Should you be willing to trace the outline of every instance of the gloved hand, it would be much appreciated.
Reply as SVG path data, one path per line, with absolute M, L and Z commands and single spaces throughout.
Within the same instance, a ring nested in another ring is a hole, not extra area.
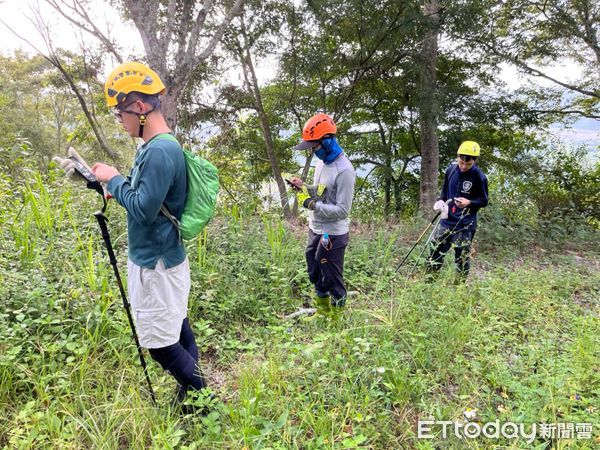
M 314 210 L 316 205 L 316 201 L 323 201 L 326 188 L 325 184 L 319 184 L 315 186 L 310 186 L 303 184 L 299 191 L 296 195 L 298 203 L 307 209 Z
M 447 219 L 448 217 L 448 212 L 449 208 L 447 203 L 440 199 L 434 204 L 433 209 L 435 211 L 440 211 L 440 215 L 442 219 Z
M 62 158 L 58 156 L 53 157 L 53 161 L 59 165 L 64 170 L 67 177 L 72 181 L 89 181 L 79 173 L 76 169 L 77 163 L 69 157 L 74 157 L 91 173 L 92 173 L 91 169 L 84 160 L 77 152 L 73 147 L 69 147 L 67 154 L 68 158 Z
M 98 186 L 101 186 L 105 198 L 108 199 L 112 198 L 104 183 L 99 183 L 96 178 L 91 168 L 72 146 L 67 150 L 67 158 L 63 158 L 58 156 L 53 157 L 53 161 L 59 165 L 64 170 L 67 177 L 72 181 L 83 181 L 87 183 L 88 188 L 92 188 L 99 191 Z M 83 176 L 80 170 L 85 171 L 87 175 Z M 73 160 L 74 157 L 77 161 Z M 78 164 L 80 165 L 78 169 Z

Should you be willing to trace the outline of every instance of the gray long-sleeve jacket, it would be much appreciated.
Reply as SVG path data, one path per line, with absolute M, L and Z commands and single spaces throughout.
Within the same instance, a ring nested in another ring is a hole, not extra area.
M 322 234 L 327 233 L 333 236 L 345 234 L 349 232 L 349 222 L 348 218 L 352 204 L 356 176 L 353 166 L 343 152 L 337 159 L 327 165 L 320 161 L 316 165 L 314 176 L 314 184 L 325 184 L 327 188 L 325 194 L 325 201 L 318 201 L 314 210 L 309 213 L 309 227 L 316 234 Z

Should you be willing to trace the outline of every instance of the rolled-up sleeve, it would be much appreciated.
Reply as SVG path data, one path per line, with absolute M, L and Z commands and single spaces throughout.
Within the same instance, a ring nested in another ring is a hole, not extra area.
M 336 204 L 326 204 L 320 201 L 316 203 L 314 214 L 316 218 L 327 221 L 342 220 L 348 218 L 351 208 L 353 199 L 355 182 L 355 173 L 351 170 L 344 170 L 337 175 L 335 183 L 337 188 L 336 193 Z

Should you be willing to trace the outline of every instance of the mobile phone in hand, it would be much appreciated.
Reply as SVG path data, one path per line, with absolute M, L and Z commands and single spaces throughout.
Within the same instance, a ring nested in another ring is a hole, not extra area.
M 291 182 L 291 180 L 287 178 L 285 178 L 285 180 L 289 186 L 293 189 L 297 190 L 301 189 L 298 186 Z

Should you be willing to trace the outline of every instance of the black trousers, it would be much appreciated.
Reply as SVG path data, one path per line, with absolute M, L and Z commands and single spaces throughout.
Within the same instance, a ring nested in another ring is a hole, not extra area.
M 452 247 L 454 247 L 455 257 L 455 261 L 459 275 L 466 277 L 470 269 L 470 256 L 471 244 L 475 233 L 475 229 L 451 229 L 440 226 L 435 235 L 432 242 L 432 249 L 429 257 L 427 266 L 428 272 L 436 272 L 441 269 L 445 256 Z
M 158 362 L 164 370 L 168 370 L 176 379 L 181 386 L 184 392 L 190 388 L 198 390 L 202 389 L 206 387 L 206 382 L 198 367 L 199 352 L 195 340 L 188 318 L 185 318 L 182 323 L 182 327 L 179 341 L 169 346 L 155 349 L 149 349 L 150 354 L 154 360 Z
M 335 236 L 329 235 L 330 242 L 326 249 L 321 243 L 322 235 L 315 234 L 312 230 L 309 230 L 309 238 L 305 253 L 306 257 L 308 272 L 310 281 L 314 284 L 317 294 L 322 296 L 330 294 L 332 298 L 332 305 L 337 306 L 341 306 L 345 303 L 346 289 L 343 278 L 343 268 L 345 251 L 349 241 L 349 233 Z M 338 300 L 342 303 L 338 305 Z

